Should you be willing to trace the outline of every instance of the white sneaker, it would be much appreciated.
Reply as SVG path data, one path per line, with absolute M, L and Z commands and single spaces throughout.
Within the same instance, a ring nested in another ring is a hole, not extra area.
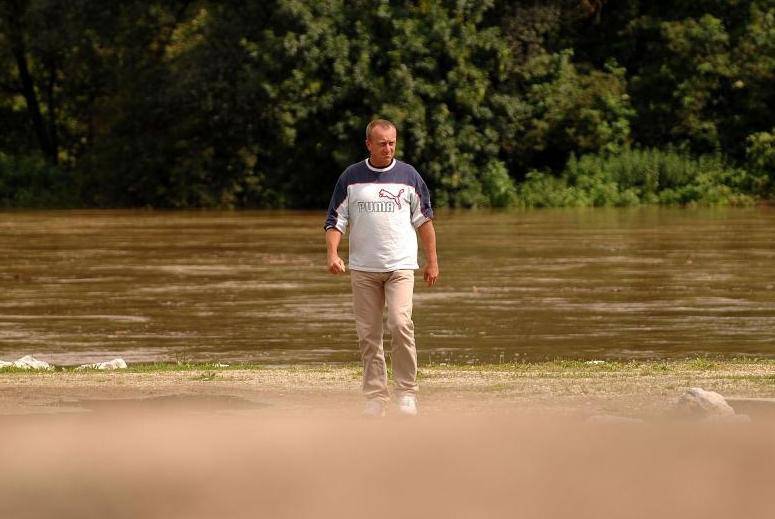
M 372 399 L 367 401 L 367 402 L 362 413 L 363 416 L 370 417 L 385 417 L 385 407 L 382 401 L 376 399 Z
M 398 408 L 399 412 L 403 415 L 412 416 L 416 416 L 418 413 L 416 398 L 414 395 L 404 395 L 399 398 L 398 403 Z

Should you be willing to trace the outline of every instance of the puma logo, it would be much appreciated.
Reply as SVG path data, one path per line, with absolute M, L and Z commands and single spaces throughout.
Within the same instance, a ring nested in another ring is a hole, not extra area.
M 400 190 L 397 195 L 394 195 L 385 189 L 381 189 L 379 192 L 379 198 L 387 198 L 395 202 L 399 210 L 401 209 L 401 203 L 400 198 L 404 191 L 404 189 Z

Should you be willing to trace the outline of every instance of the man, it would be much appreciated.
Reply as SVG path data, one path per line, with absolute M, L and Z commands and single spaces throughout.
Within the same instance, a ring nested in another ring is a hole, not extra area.
M 417 360 L 414 336 L 414 325 L 411 318 L 415 268 L 419 268 L 417 261 L 417 235 L 419 233 L 425 255 L 424 279 L 430 287 L 435 284 L 439 275 L 432 210 L 428 188 L 418 173 L 411 165 L 395 159 L 397 132 L 395 124 L 378 118 L 367 125 L 365 143 L 369 153 L 368 159 L 349 166 L 340 176 L 334 190 L 325 224 L 329 273 L 345 274 L 345 264 L 338 254 L 339 241 L 349 225 L 349 262 L 355 319 L 363 368 L 363 391 L 367 400 L 364 415 L 384 417 L 386 405 L 390 402 L 383 344 L 383 309 L 387 303 L 387 327 L 392 337 L 391 358 L 399 413 L 417 415 Z

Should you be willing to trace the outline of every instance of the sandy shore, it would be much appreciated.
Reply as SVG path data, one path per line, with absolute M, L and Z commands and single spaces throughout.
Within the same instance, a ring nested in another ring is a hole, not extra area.
M 251 366 L 218 369 L 202 365 L 135 367 L 119 372 L 61 370 L 42 373 L 0 372 L 0 460 L 0 518 L 209 518 L 214 517 L 265 518 L 570 518 L 762 518 L 774 516 L 772 461 L 775 457 L 775 422 L 771 413 L 775 391 L 775 363 L 768 361 L 692 361 L 592 364 L 564 362 L 486 366 L 423 366 L 420 372 L 420 417 L 409 419 L 390 414 L 383 421 L 360 418 L 359 366 L 306 365 L 274 368 Z M 695 385 L 724 394 L 738 411 L 751 411 L 751 423 L 709 424 L 666 420 L 671 406 L 684 390 Z M 600 413 L 647 418 L 638 425 L 589 424 L 585 418 Z
M 580 415 L 608 413 L 645 417 L 662 413 L 691 386 L 719 392 L 730 399 L 757 398 L 775 398 L 775 360 L 689 360 L 591 363 L 571 361 L 463 366 L 432 365 L 420 367 L 418 377 L 420 388 L 419 399 L 423 412 L 430 414 L 453 412 L 521 411 L 525 409 L 541 409 Z M 19 415 L 33 413 L 87 412 L 122 407 L 140 408 L 165 406 L 172 409 L 180 404 L 212 410 L 238 410 L 262 413 L 313 415 L 358 415 L 361 403 L 360 390 L 361 370 L 358 365 L 235 366 L 220 368 L 205 364 L 169 365 L 133 366 L 128 370 L 107 372 L 64 369 L 47 372 L 0 372 L 0 415 Z

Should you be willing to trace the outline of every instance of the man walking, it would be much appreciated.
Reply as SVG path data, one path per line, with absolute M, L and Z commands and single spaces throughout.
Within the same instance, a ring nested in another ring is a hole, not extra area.
M 423 274 L 428 286 L 434 286 L 439 275 L 432 210 L 428 188 L 419 174 L 411 165 L 395 159 L 397 132 L 395 124 L 378 118 L 367 125 L 365 143 L 369 153 L 369 159 L 350 165 L 339 177 L 331 200 L 325 225 L 329 273 L 345 274 L 345 264 L 338 254 L 339 243 L 349 224 L 349 262 L 356 328 L 364 371 L 362 388 L 367 401 L 363 414 L 370 416 L 384 416 L 389 397 L 383 341 L 383 309 L 387 303 L 387 327 L 392 337 L 391 358 L 399 413 L 417 415 L 417 359 L 414 336 L 414 325 L 411 318 L 415 268 L 419 268 L 417 261 L 417 234 L 419 234 L 426 259 Z

